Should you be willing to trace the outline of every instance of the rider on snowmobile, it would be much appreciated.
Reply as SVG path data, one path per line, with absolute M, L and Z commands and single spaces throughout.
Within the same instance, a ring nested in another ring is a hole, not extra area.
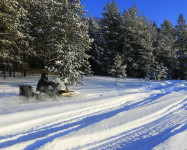
M 37 89 L 36 90 L 47 94 L 52 96 L 53 94 L 54 96 L 55 90 L 54 90 L 58 85 L 60 83 L 56 83 L 48 80 L 48 74 L 47 73 L 43 73 L 42 72 L 41 77 L 37 85 Z M 51 90 L 50 91 L 49 86 L 52 86 L 53 90 Z

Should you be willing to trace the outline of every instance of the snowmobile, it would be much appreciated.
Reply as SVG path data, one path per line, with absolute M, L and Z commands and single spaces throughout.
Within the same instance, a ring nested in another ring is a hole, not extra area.
M 20 85 L 19 88 L 19 96 L 26 98 L 34 98 L 38 100 L 45 100 L 46 98 L 57 97 L 67 97 L 71 96 L 76 95 L 76 92 L 67 90 L 59 90 L 55 88 L 55 89 L 50 91 L 53 91 L 49 94 L 50 93 L 45 93 L 37 91 L 34 91 L 34 88 L 32 86 L 28 85 Z M 51 94 L 52 93 L 54 94 Z

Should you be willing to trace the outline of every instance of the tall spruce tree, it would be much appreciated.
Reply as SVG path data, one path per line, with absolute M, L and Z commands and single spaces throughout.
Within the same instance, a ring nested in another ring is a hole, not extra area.
M 60 1 L 54 1 L 52 12 L 53 24 L 53 28 L 52 26 L 53 33 L 52 35 L 54 40 L 53 44 L 55 48 L 54 51 L 54 61 L 52 66 L 54 67 L 54 74 L 60 74 L 61 78 L 66 84 L 75 85 L 80 84 L 82 83 L 82 79 L 84 74 L 89 74 L 91 70 L 90 71 L 90 66 L 88 60 L 89 56 L 85 52 L 90 49 L 91 40 L 88 35 L 88 24 L 87 19 L 85 16 L 85 11 L 83 10 L 84 6 L 80 4 L 80 0 L 76 0 L 72 1 L 68 0 L 62 1 L 58 0 Z
M 102 62 L 104 50 L 103 45 L 104 47 L 104 40 L 100 24 L 99 25 L 100 19 L 96 18 L 95 18 L 92 16 L 90 16 L 88 21 L 89 25 L 89 32 L 88 32 L 91 39 L 92 37 L 93 41 L 91 45 L 91 49 L 87 52 L 90 56 L 90 58 L 89 60 L 91 65 L 92 71 L 95 73 L 93 74 L 101 75 L 103 73 L 101 67 L 102 69 Z
M 103 17 L 101 21 L 102 27 L 102 31 L 104 39 L 103 44 L 104 51 L 103 56 L 103 69 L 106 74 L 110 74 L 109 73 L 110 66 L 112 66 L 114 58 L 117 53 L 122 53 L 123 49 L 123 45 L 122 30 L 122 18 L 119 11 L 118 7 L 114 0 L 112 2 L 108 1 L 106 5 L 104 7 Z
M 38 62 L 36 62 L 37 64 L 40 68 L 44 68 L 45 65 L 49 65 L 50 64 L 52 59 L 53 59 L 53 50 L 54 48 L 52 43 L 54 40 L 52 35 L 53 33 L 52 16 L 51 11 L 53 11 L 53 0 L 46 0 L 38 1 L 40 0 L 36 0 L 31 3 L 28 14 L 28 19 L 30 20 L 31 24 L 30 28 L 31 30 L 30 36 L 34 39 L 30 45 L 35 53 L 36 54 L 35 57 L 38 57 Z
M 148 19 L 143 15 L 145 14 L 140 14 L 138 9 L 135 4 L 127 11 L 125 11 L 123 16 L 124 18 L 124 25 L 125 29 L 124 33 L 126 34 L 125 37 L 127 64 L 127 72 L 130 76 L 139 77 L 152 78 L 152 72 L 154 69 L 155 57 L 154 59 L 153 50 L 154 50 L 153 45 L 156 39 L 156 30 L 152 25 Z
M 141 68 L 144 74 L 144 77 L 147 79 L 154 78 L 153 74 L 155 62 L 154 49 L 153 44 L 156 40 L 156 30 L 152 25 L 150 21 L 142 14 L 139 21 L 140 22 L 140 26 L 141 34 L 139 36 L 138 40 L 141 45 L 140 50 L 140 60 Z
M 136 6 L 136 4 L 133 5 L 135 6 L 133 6 L 127 10 L 124 11 L 122 17 L 123 15 L 123 30 L 124 40 L 123 44 L 125 57 L 125 62 L 127 65 L 127 75 L 133 77 L 137 77 L 141 76 L 140 69 L 139 58 L 140 60 L 140 53 L 139 49 L 141 45 L 138 42 L 138 34 L 137 34 L 139 31 L 139 14 L 140 16 L 139 10 Z
M 175 43 L 175 47 L 178 52 L 179 64 L 179 70 L 180 74 L 179 75 L 180 79 L 184 79 L 187 75 L 187 71 L 186 73 L 187 67 L 186 68 L 187 64 L 187 43 L 186 45 L 187 41 L 187 25 L 183 15 L 181 14 L 180 13 L 178 20 L 177 19 L 178 25 L 176 25 L 176 31 L 177 39 Z
M 29 67 L 29 62 L 30 56 L 34 54 L 34 51 L 32 45 L 33 38 L 31 35 L 32 31 L 31 28 L 32 24 L 28 16 L 29 16 L 30 6 L 32 5 L 32 1 L 28 0 L 18 0 L 18 4 L 20 16 L 19 21 L 17 28 L 19 33 L 19 37 L 16 41 L 16 53 L 14 59 L 13 67 L 14 73 L 14 77 L 15 75 L 15 70 L 18 69 L 14 67 L 19 66 L 15 64 L 19 64 L 20 68 L 23 72 L 26 77 L 26 71 L 30 66 Z
M 175 39 L 176 41 L 174 29 L 172 23 L 166 19 L 161 25 L 161 26 L 160 30 L 158 34 L 157 45 L 155 51 L 156 60 L 159 64 L 163 64 L 163 66 L 167 67 L 167 75 L 166 77 L 170 79 L 172 78 L 176 78 L 177 66 L 178 66 L 177 59 L 176 51 L 174 49 L 174 45 Z M 162 72 L 161 70 L 160 72 Z
M 6 0 L 1 0 L 0 3 L 0 53 L 1 69 L 2 67 L 4 71 L 4 78 L 6 78 L 6 74 L 5 71 L 11 67 L 12 65 L 12 61 L 14 60 L 15 48 L 16 47 L 15 42 L 16 40 L 19 36 L 17 28 L 19 17 L 19 13 L 17 7 L 18 4 L 16 0 L 10 0 L 12 1 Z

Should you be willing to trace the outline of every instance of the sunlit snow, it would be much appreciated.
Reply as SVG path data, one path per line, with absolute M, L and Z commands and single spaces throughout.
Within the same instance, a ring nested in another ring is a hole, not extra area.
M 85 84 L 70 88 L 79 94 L 69 97 L 57 97 L 40 101 L 33 99 L 27 100 L 19 97 L 19 86 L 24 84 L 33 86 L 35 89 L 40 76 L 31 76 L 25 78 L 21 77 L 4 79 L 0 77 L 0 149 L 17 150 L 31 150 L 35 149 L 48 150 L 79 149 L 123 149 L 135 150 L 140 149 L 148 149 L 161 150 L 166 149 L 185 150 L 187 147 L 186 143 L 187 133 L 187 81 L 174 80 L 164 81 L 150 81 L 146 82 L 141 79 L 126 78 L 128 80 L 119 79 L 116 84 L 115 78 L 94 76 L 84 78 Z

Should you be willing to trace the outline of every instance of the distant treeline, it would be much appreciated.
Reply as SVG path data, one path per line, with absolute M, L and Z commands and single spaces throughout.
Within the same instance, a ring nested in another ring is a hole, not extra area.
M 90 60 L 92 68 L 96 74 L 101 74 L 110 75 L 112 66 L 113 66 L 116 58 L 116 55 L 120 55 L 121 57 L 122 64 L 126 66 L 126 72 L 127 76 L 132 77 L 139 77 L 143 78 L 160 80 L 161 79 L 187 79 L 187 25 L 183 15 L 181 13 L 177 21 L 178 25 L 174 26 L 172 24 L 169 20 L 165 19 L 159 28 L 156 23 L 148 19 L 145 15 L 139 11 L 135 4 L 130 8 L 121 13 L 120 13 L 117 5 L 114 1 L 110 2 L 109 0 L 107 4 L 106 4 L 102 13 L 103 17 L 101 18 L 96 18 L 90 15 L 89 22 L 89 33 L 90 37 L 94 39 L 94 41 L 91 46 L 91 50 L 88 52 L 91 56 Z

